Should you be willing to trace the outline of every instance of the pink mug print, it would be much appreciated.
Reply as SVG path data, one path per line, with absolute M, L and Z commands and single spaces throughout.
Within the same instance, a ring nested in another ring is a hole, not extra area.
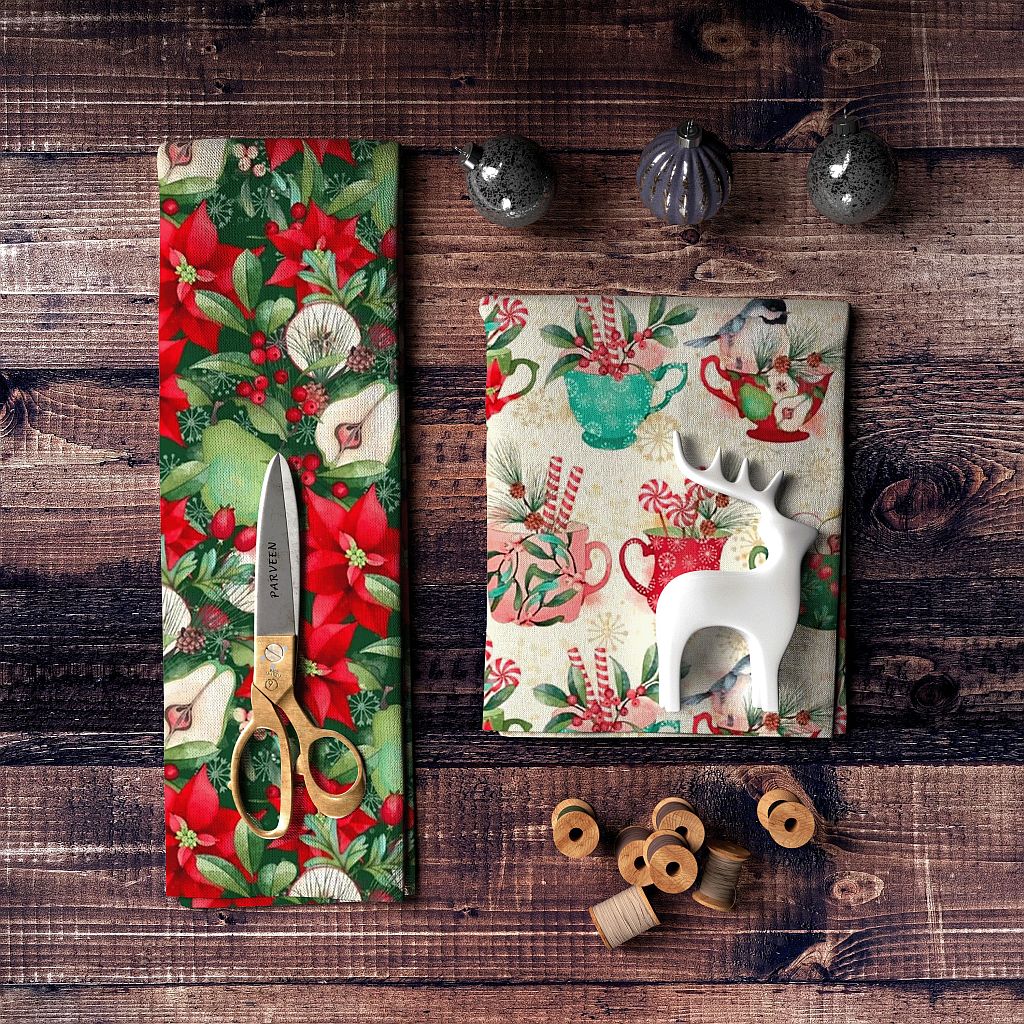
M 657 603 L 664 588 L 671 579 L 690 571 L 719 569 L 726 537 L 715 537 L 703 538 L 650 535 L 645 538 L 631 537 L 622 545 L 619 555 L 620 567 L 628 583 L 647 600 L 652 612 L 656 611 Z M 639 546 L 644 557 L 655 559 L 650 584 L 643 584 L 633 576 L 626 564 L 626 552 L 633 545 Z
M 589 540 L 589 526 L 570 522 L 565 529 L 549 529 L 533 532 L 490 526 L 487 532 L 488 600 L 491 615 L 496 622 L 543 626 L 575 621 L 588 597 L 604 587 L 610 576 L 612 565 L 610 549 L 603 542 Z M 594 552 L 601 552 L 604 563 L 599 579 L 590 580 Z

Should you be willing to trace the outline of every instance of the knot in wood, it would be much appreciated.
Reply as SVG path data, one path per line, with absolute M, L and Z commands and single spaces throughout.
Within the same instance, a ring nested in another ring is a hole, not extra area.
M 732 58 L 741 54 L 749 47 L 746 38 L 735 26 L 721 23 L 715 23 L 706 26 L 703 30 L 701 36 L 701 42 L 706 50 L 720 57 Z
M 889 530 L 901 533 L 909 533 L 940 530 L 949 524 L 963 495 L 965 480 L 952 467 L 930 466 L 917 466 L 910 470 L 902 470 L 907 474 L 882 486 L 871 506 L 873 518 Z
M 851 75 L 858 74 L 876 65 L 881 57 L 881 51 L 877 46 L 862 40 L 844 40 L 831 49 L 827 59 L 828 65 L 834 69 Z
M 910 692 L 910 705 L 917 713 L 927 717 L 934 717 L 952 713 L 960 706 L 960 685 L 947 675 L 940 673 L 930 673 L 916 682 Z

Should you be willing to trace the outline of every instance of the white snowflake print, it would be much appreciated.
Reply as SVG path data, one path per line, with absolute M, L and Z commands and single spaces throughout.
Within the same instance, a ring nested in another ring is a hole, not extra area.
M 587 632 L 588 641 L 596 647 L 603 647 L 610 651 L 616 651 L 626 639 L 627 633 L 625 622 L 621 615 L 610 611 L 596 614 L 588 623 Z
M 223 228 L 229 223 L 232 217 L 232 200 L 225 194 L 221 192 L 216 192 L 206 200 L 207 214 L 216 227 Z
M 376 482 L 376 493 L 378 500 L 387 513 L 394 511 L 399 505 L 401 496 L 399 482 L 392 476 L 385 476 Z
M 210 423 L 210 411 L 204 407 L 190 407 L 178 413 L 179 424 L 183 438 L 190 445 L 198 441 L 202 435 L 204 428 Z
M 358 726 L 365 726 L 371 724 L 374 714 L 379 706 L 379 698 L 369 691 L 362 691 L 352 696 L 349 703 L 354 722 Z
M 252 765 L 255 778 L 259 780 L 276 783 L 280 781 L 280 758 L 276 750 L 264 748 L 257 751 L 253 757 Z
M 210 782 L 220 791 L 224 791 L 228 789 L 230 778 L 230 765 L 226 758 L 221 754 L 217 754 L 207 762 L 207 775 Z
M 646 460 L 657 462 L 669 461 L 673 455 L 673 435 L 679 428 L 679 423 L 675 418 L 665 413 L 655 413 L 642 422 L 636 429 L 636 446 Z

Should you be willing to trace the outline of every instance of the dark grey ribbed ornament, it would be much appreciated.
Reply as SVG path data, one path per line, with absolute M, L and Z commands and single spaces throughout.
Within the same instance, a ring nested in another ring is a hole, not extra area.
M 873 132 L 860 128 L 857 118 L 844 113 L 834 123 L 830 134 L 821 142 L 812 155 L 807 169 L 807 186 L 812 203 L 823 216 L 839 224 L 859 224 L 874 218 L 889 204 L 895 191 L 898 179 L 898 163 L 892 148 Z
M 714 216 L 729 197 L 732 179 L 732 162 L 729 150 L 717 136 L 701 128 L 691 119 L 682 126 L 661 133 L 643 150 L 636 175 L 637 184 L 644 204 L 658 219 L 671 224 L 697 224 Z
M 472 202 L 485 219 L 507 227 L 521 227 L 534 223 L 547 212 L 554 195 L 555 178 L 544 153 L 536 143 L 523 137 L 513 135 L 492 138 L 481 144 L 472 144 L 457 150 L 467 171 L 467 184 Z

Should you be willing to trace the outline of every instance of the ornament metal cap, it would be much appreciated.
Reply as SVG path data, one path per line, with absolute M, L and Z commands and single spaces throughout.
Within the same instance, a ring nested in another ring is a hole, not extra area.
M 855 134 L 860 131 L 860 123 L 856 116 L 849 114 L 844 110 L 832 125 L 832 133 L 840 136 L 847 137 Z
M 701 144 L 703 132 L 700 126 L 693 119 L 689 119 L 678 128 L 677 133 L 679 145 L 683 148 L 693 148 Z
M 483 149 L 478 143 L 471 143 L 465 146 L 455 148 L 456 153 L 462 158 L 461 162 L 468 170 L 472 170 L 477 167 L 483 155 Z

